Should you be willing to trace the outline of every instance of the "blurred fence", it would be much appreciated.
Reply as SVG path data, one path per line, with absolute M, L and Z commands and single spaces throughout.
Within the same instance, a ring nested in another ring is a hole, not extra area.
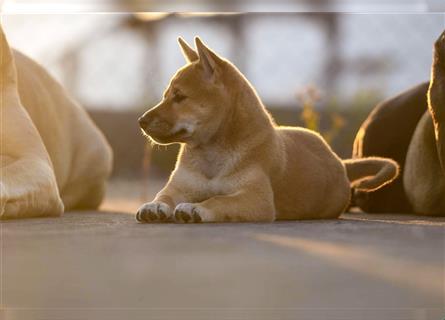
M 58 15 L 36 16 L 31 15 L 5 16 L 4 23 L 13 44 L 25 51 L 49 68 L 82 103 L 91 108 L 121 109 L 140 108 L 150 105 L 159 99 L 171 76 L 184 63 L 175 39 L 180 35 L 192 42 L 195 35 L 199 35 L 215 50 L 236 63 L 255 86 L 266 104 L 272 107 L 295 107 L 297 101 L 295 97 L 296 91 L 308 85 L 316 85 L 328 99 L 344 104 L 353 103 L 357 95 L 372 94 L 381 99 L 429 78 L 432 43 L 445 27 L 445 14 L 351 14 L 329 13 L 260 13 L 228 15 L 157 14 L 135 15 L 122 14 L 104 15 Z
M 353 138 L 358 127 L 371 108 L 379 101 L 429 78 L 432 44 L 445 27 L 445 14 L 372 14 L 302 13 L 212 14 L 158 14 L 70 15 L 7 15 L 2 20 L 11 43 L 47 67 L 78 100 L 91 111 L 94 118 L 106 134 L 116 152 L 116 174 L 140 173 L 144 141 L 137 127 L 137 116 L 158 101 L 172 74 L 185 63 L 175 40 L 180 35 L 191 42 L 197 34 L 219 53 L 234 62 L 253 84 L 280 124 L 305 124 L 301 118 L 302 106 L 297 93 L 309 86 L 315 86 L 322 96 L 312 106 L 321 114 L 320 130 L 329 131 L 331 114 L 340 114 L 345 124 L 331 140 L 335 150 L 342 156 L 349 156 Z M 174 160 L 175 151 L 154 151 L 154 166 L 169 171 Z
M 66 12 L 141 12 L 145 11 L 160 12 L 166 11 L 173 12 L 195 11 L 206 12 L 212 11 L 237 12 L 350 12 L 435 12 L 445 11 L 445 5 L 442 0 L 227 0 L 223 1 L 215 0 L 102 0 L 83 1 L 73 0 L 2 0 L 5 12 L 24 13 L 49 12 L 55 13 Z

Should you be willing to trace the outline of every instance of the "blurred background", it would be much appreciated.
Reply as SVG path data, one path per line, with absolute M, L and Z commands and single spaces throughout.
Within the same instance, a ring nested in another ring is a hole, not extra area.
M 355 1 L 278 1 L 275 8 L 297 8 L 299 12 L 290 13 L 266 12 L 267 5 L 257 5 L 258 12 L 236 13 L 226 11 L 242 11 L 244 7 L 238 2 L 219 3 L 191 1 L 197 8 L 195 13 L 123 13 L 91 14 L 84 11 L 102 8 L 105 4 L 96 3 L 95 9 L 85 3 L 79 5 L 80 14 L 30 14 L 32 3 L 24 1 L 5 1 L 4 6 L 3 25 L 11 44 L 45 66 L 87 110 L 108 139 L 114 150 L 116 162 L 104 210 L 135 211 L 142 202 L 149 201 L 163 185 L 173 166 L 178 148 L 174 146 L 169 147 L 149 146 L 140 133 L 137 122 L 138 116 L 157 103 L 174 72 L 185 63 L 175 40 L 180 35 L 192 44 L 195 35 L 199 35 L 214 50 L 235 63 L 256 88 L 260 96 L 279 124 L 304 126 L 321 132 L 341 157 L 350 157 L 355 133 L 370 111 L 378 102 L 429 78 L 433 42 L 445 27 L 445 14 L 428 12 L 440 7 L 443 2 L 431 1 L 368 1 L 367 14 L 338 12 L 354 10 Z M 127 3 L 122 8 L 119 1 L 107 4 L 109 11 L 137 11 L 141 2 Z M 154 1 L 153 8 L 162 10 L 162 4 Z M 70 0 L 58 2 L 61 7 L 70 5 Z M 217 10 L 221 13 L 209 13 L 204 10 Z M 40 10 L 46 1 L 38 1 Z M 171 3 L 181 9 L 180 2 Z

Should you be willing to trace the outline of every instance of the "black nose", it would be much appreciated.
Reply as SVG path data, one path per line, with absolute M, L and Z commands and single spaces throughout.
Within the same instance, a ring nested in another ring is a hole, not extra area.
M 150 121 L 146 118 L 146 117 L 142 116 L 138 119 L 139 126 L 143 129 L 144 129 L 148 126 Z

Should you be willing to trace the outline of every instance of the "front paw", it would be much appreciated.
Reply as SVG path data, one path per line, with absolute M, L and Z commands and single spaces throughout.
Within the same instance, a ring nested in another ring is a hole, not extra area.
M 188 203 L 181 203 L 175 208 L 174 215 L 176 222 L 183 222 L 188 223 L 186 222 L 194 223 L 207 222 L 211 221 L 210 216 L 211 216 L 207 209 L 204 208 L 198 204 Z
M 172 220 L 173 216 L 173 213 L 171 209 L 166 203 L 160 202 L 155 201 L 153 202 L 147 203 L 140 207 L 136 215 L 136 220 L 140 222 L 148 223 L 155 222 L 164 222 Z

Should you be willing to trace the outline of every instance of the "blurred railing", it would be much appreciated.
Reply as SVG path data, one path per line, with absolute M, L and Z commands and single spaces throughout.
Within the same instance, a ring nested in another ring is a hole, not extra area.
M 420 12 L 445 11 L 445 5 L 442 0 L 226 0 L 222 1 L 218 0 L 97 0 L 93 1 L 65 0 L 5 0 L 4 10 L 9 13 L 86 12 L 133 12 L 137 11 L 168 12 L 206 12 L 210 11 L 243 12 L 385 12 Z
M 137 175 L 143 172 L 144 147 L 145 143 L 136 121 L 139 115 L 158 101 L 171 76 L 185 63 L 176 42 L 176 37 L 180 35 L 191 43 L 197 34 L 220 54 L 234 62 L 253 84 L 266 105 L 276 117 L 279 124 L 306 125 L 317 118 L 317 130 L 324 132 L 336 151 L 344 158 L 350 155 L 353 138 L 360 124 L 376 103 L 429 78 L 432 44 L 445 27 L 445 14 L 352 14 L 330 13 L 264 13 L 234 14 L 147 13 L 141 14 L 77 15 L 3 15 L 3 23 L 10 42 L 48 68 L 62 83 L 73 96 L 89 109 L 94 119 L 107 136 L 115 151 L 115 175 Z M 152 153 L 153 172 L 168 173 L 174 162 L 176 149 L 160 150 Z M 320 97 L 308 110 L 296 95 L 309 86 L 316 88 Z M 338 128 L 331 129 L 335 120 Z M 304 119 L 304 110 L 309 118 Z

